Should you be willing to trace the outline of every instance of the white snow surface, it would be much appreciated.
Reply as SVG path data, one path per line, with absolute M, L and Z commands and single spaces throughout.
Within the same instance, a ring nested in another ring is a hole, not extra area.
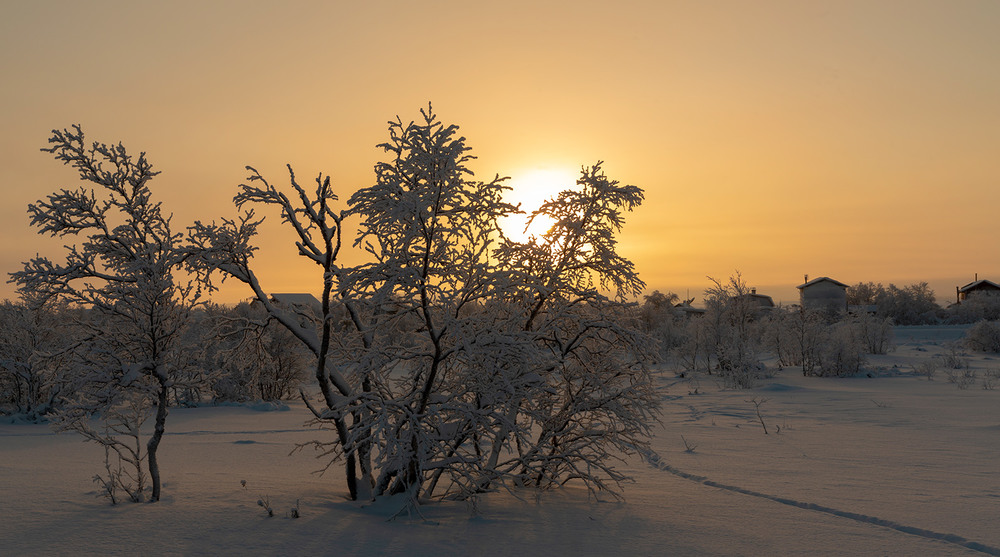
M 0 423 L 0 554 L 18 555 L 646 555 L 1000 555 L 1000 389 L 986 390 L 978 383 L 964 390 L 948 382 L 942 369 L 932 381 L 913 372 L 913 365 L 950 351 L 947 344 L 962 332 L 948 327 L 896 328 L 898 349 L 890 355 L 869 357 L 870 376 L 842 379 L 803 377 L 798 368 L 786 368 L 751 391 L 723 390 L 711 376 L 680 378 L 665 369 L 659 376 L 664 415 L 647 459 L 631 458 L 622 466 L 637 481 L 626 486 L 624 502 L 594 500 L 575 485 L 539 495 L 531 491 L 482 495 L 475 510 L 469 503 L 433 502 L 391 520 L 400 502 L 355 503 L 346 500 L 341 468 L 332 468 L 324 477 L 311 473 L 321 466 L 310 451 L 291 453 L 295 444 L 331 434 L 307 427 L 308 412 L 298 403 L 277 411 L 231 406 L 171 410 L 160 452 L 164 497 L 159 503 L 109 505 L 91 480 L 104 463 L 102 450 L 72 434 L 54 434 L 47 425 Z M 1000 356 L 966 355 L 972 370 L 1000 369 Z M 765 435 L 750 399 L 768 399 L 759 408 L 770 433 Z M 269 519 L 256 501 L 266 496 L 276 513 Z M 298 501 L 301 519 L 287 516 Z M 681 435 L 695 450 L 687 452 Z

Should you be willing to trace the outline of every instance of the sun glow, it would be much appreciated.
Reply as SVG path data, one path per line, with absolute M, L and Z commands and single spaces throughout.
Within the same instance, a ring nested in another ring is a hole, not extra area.
M 524 242 L 532 236 L 540 236 L 546 233 L 554 222 L 551 218 L 540 216 L 527 225 L 532 212 L 539 208 L 544 202 L 556 196 L 559 192 L 574 188 L 577 176 L 574 171 L 564 168 L 535 168 L 512 176 L 508 183 L 512 189 L 505 197 L 505 201 L 515 204 L 520 204 L 520 208 L 524 213 L 509 216 L 501 221 L 501 225 L 506 235 L 515 241 Z

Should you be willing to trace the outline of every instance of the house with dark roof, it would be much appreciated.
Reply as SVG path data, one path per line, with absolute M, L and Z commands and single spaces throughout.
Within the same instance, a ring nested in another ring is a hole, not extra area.
M 703 316 L 707 311 L 706 309 L 693 307 L 692 304 L 694 298 L 683 301 L 674 305 L 673 310 L 675 316 L 687 318 Z
M 743 307 L 748 307 L 752 309 L 754 315 L 759 318 L 765 315 L 776 307 L 772 297 L 770 296 L 757 293 L 756 288 L 752 288 L 750 293 L 738 295 L 731 298 L 733 302 L 742 302 L 747 305 Z
M 848 308 L 847 301 L 847 291 L 848 285 L 828 277 L 821 277 L 811 280 L 805 275 L 805 282 L 797 287 L 800 292 L 800 305 L 805 310 L 816 310 L 835 314 L 847 312 Z
M 976 274 L 976 280 L 962 287 L 956 287 L 957 301 L 959 303 L 963 302 L 971 296 L 996 296 L 1000 295 L 1000 285 L 989 280 L 984 279 L 980 280 Z

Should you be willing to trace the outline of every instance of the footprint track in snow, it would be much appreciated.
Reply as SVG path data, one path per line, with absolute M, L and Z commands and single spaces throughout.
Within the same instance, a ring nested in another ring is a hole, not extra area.
M 956 534 L 937 532 L 921 528 L 909 526 L 881 518 L 820 505 L 772 495 L 714 481 L 706 477 L 682 471 L 664 462 L 655 451 L 648 449 L 643 451 L 647 462 L 653 467 L 681 478 L 708 486 L 732 492 L 769 500 L 789 506 L 810 510 L 882 527 L 919 537 L 950 543 L 968 549 L 989 555 L 1000 556 L 1000 548 L 973 541 Z

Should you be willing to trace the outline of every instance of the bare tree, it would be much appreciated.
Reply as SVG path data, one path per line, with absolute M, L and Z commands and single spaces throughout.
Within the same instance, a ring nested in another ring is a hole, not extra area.
M 122 145 L 86 144 L 81 127 L 53 131 L 48 150 L 59 161 L 74 168 L 81 179 L 97 189 L 62 190 L 28 206 L 32 224 L 42 233 L 57 237 L 88 235 L 82 246 L 70 246 L 64 263 L 59 264 L 39 256 L 24 264 L 24 270 L 10 274 L 22 294 L 40 303 L 55 299 L 90 310 L 80 323 L 87 331 L 74 354 L 77 372 L 73 378 L 73 401 L 60 424 L 110 448 L 119 447 L 116 412 L 129 404 L 143 410 L 129 414 L 128 428 L 136 427 L 155 408 L 154 429 L 145 446 L 145 456 L 152 485 L 151 500 L 159 500 L 162 489 L 157 454 L 165 429 L 169 390 L 175 370 L 181 364 L 177 341 L 201 292 L 192 284 L 176 282 L 173 274 L 181 268 L 186 251 L 181 244 L 182 236 L 171 231 L 170 218 L 152 198 L 149 181 L 157 175 L 143 153 L 133 159 Z M 95 430 L 88 418 L 96 414 L 105 419 L 105 431 Z
M 247 285 L 270 318 L 284 326 L 315 358 L 315 376 L 327 410 L 314 410 L 316 416 L 331 420 L 335 424 L 341 446 L 348 443 L 347 416 L 339 412 L 341 398 L 353 395 L 356 387 L 338 366 L 330 366 L 330 352 L 336 318 L 336 284 L 344 272 L 337 260 L 341 247 L 341 231 L 342 213 L 333 208 L 337 200 L 329 176 L 317 175 L 315 192 L 311 193 L 300 185 L 292 168 L 288 166 L 290 185 L 295 194 L 291 198 L 273 186 L 255 168 L 247 167 L 251 174 L 234 199 L 237 208 L 242 209 L 247 205 L 274 205 L 279 209 L 282 221 L 294 230 L 297 237 L 296 246 L 299 254 L 316 264 L 321 270 L 322 291 L 320 316 L 299 313 L 276 304 L 262 286 L 251 264 L 256 247 L 252 243 L 261 220 L 257 219 L 252 208 L 233 220 L 223 219 L 221 224 L 196 222 L 188 231 L 192 247 L 187 262 L 209 288 L 213 288 L 212 277 L 218 271 L 224 280 L 232 278 Z M 351 499 L 358 499 L 359 490 L 357 459 L 353 453 L 347 456 L 346 476 Z M 351 310 L 350 315 L 359 331 L 364 329 L 359 311 Z M 371 483 L 369 471 L 363 470 L 362 494 L 367 493 L 366 485 Z

